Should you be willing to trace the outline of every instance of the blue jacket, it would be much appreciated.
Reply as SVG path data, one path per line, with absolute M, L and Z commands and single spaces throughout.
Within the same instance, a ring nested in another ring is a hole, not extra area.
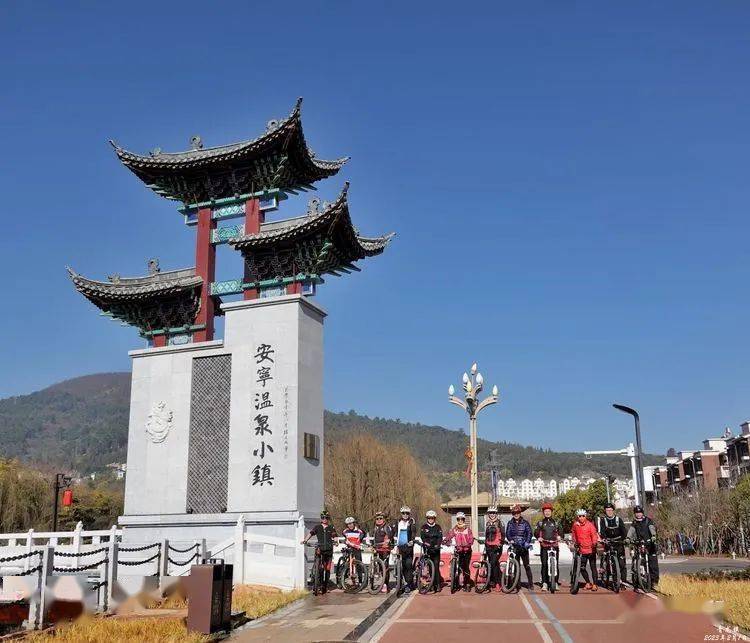
M 505 533 L 507 541 L 522 546 L 526 546 L 530 545 L 532 538 L 532 531 L 530 523 L 526 519 L 522 518 L 518 523 L 512 517 L 506 525 L 506 529 Z

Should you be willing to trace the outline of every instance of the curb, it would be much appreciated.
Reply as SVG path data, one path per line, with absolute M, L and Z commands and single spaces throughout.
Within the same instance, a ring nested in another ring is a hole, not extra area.
M 395 589 L 377 608 L 342 639 L 345 641 L 356 641 L 367 632 L 366 631 L 400 598 Z

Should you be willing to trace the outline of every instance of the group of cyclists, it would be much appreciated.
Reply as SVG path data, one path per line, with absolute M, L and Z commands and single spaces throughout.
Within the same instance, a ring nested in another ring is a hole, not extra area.
M 432 572 L 429 590 L 439 593 L 444 585 L 440 570 L 441 546 L 454 545 L 455 577 L 462 577 L 463 591 L 506 591 L 501 563 L 502 550 L 506 545 L 519 569 L 524 568 L 528 590 L 533 592 L 534 584 L 529 555 L 534 536 L 540 544 L 541 572 L 541 591 L 547 591 L 559 586 L 559 548 L 564 539 L 562 524 L 553 514 L 553 504 L 545 503 L 542 507 L 542 517 L 534 528 L 522 515 L 522 507 L 517 504 L 511 507 L 511 516 L 504 528 L 497 507 L 488 507 L 483 537 L 473 534 L 464 512 L 457 512 L 455 526 L 445 533 L 437 522 L 435 510 L 426 511 L 424 523 L 418 528 L 408 506 L 401 507 L 399 518 L 389 523 L 384 512 L 375 513 L 372 533 L 366 534 L 352 515 L 345 519 L 345 527 L 339 537 L 328 512 L 321 512 L 319 524 L 312 528 L 302 544 L 314 537 L 319 568 L 313 571 L 313 580 L 323 594 L 328 591 L 335 543 L 344 542 L 352 571 L 353 577 L 366 575 L 362 561 L 362 549 L 369 545 L 383 576 L 378 591 L 389 592 L 391 569 L 389 561 L 393 552 L 399 560 L 396 590 L 408 593 L 416 588 L 414 545 L 419 544 L 421 556 L 430 561 Z M 571 529 L 568 545 L 575 554 L 570 591 L 578 591 L 578 572 L 584 580 L 586 590 L 597 591 L 606 567 L 612 590 L 622 591 L 627 574 L 625 550 L 629 543 L 633 549 L 632 584 L 647 591 L 659 580 L 655 525 L 639 505 L 633 508 L 633 522 L 628 528 L 609 502 L 596 522 L 589 520 L 586 509 L 579 509 Z M 474 567 L 485 570 L 486 578 L 479 584 L 477 572 L 472 579 L 472 548 L 475 540 L 484 544 L 483 562 Z M 649 576 L 648 587 L 638 572 L 637 565 L 645 567 Z M 554 581 L 550 575 L 550 558 L 554 560 Z M 604 565 L 607 557 L 616 563 Z

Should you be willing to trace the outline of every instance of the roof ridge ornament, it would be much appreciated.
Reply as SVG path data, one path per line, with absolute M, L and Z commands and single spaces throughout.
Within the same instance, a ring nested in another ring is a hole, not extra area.
M 148 273 L 150 276 L 155 275 L 161 272 L 158 258 L 152 258 L 147 262 L 148 268 Z
M 266 132 L 271 132 L 279 128 L 281 124 L 281 120 L 279 119 L 272 119 L 267 122 L 266 127 Z
M 200 135 L 195 135 L 191 137 L 190 142 L 192 150 L 198 150 L 203 149 L 204 145 L 202 139 Z

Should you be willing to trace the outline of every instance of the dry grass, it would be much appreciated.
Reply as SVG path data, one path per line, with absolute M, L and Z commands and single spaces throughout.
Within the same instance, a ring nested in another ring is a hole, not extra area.
M 137 641 L 141 643 L 174 642 L 187 643 L 202 643 L 210 640 L 209 637 L 197 634 L 188 634 L 182 619 L 168 618 L 105 618 L 88 616 L 81 618 L 69 625 L 57 627 L 53 633 L 34 633 L 27 639 L 36 643 L 131 643 Z
M 80 619 L 69 625 L 60 626 L 53 632 L 32 634 L 28 639 L 35 643 L 128 643 L 136 641 L 140 643 L 166 642 L 202 643 L 211 640 L 205 636 L 187 633 L 183 619 L 171 617 L 147 617 L 107 618 L 88 616 Z M 245 611 L 248 617 L 254 619 L 272 612 L 306 595 L 305 591 L 295 590 L 288 593 L 272 588 L 244 585 L 234 587 L 232 606 L 233 611 Z M 155 605 L 162 608 L 185 608 L 186 602 L 178 593 Z
M 271 588 L 260 588 L 256 586 L 244 585 L 234 587 L 232 605 L 234 611 L 245 611 L 248 618 L 254 619 L 272 612 L 307 595 L 307 591 L 295 590 L 284 592 Z
M 680 575 L 661 575 L 657 590 L 669 597 L 667 601 L 672 608 L 693 611 L 718 611 L 722 612 L 726 620 L 743 628 L 750 629 L 750 581 L 714 580 L 700 580 Z M 710 603 L 710 601 L 723 601 L 723 606 Z

